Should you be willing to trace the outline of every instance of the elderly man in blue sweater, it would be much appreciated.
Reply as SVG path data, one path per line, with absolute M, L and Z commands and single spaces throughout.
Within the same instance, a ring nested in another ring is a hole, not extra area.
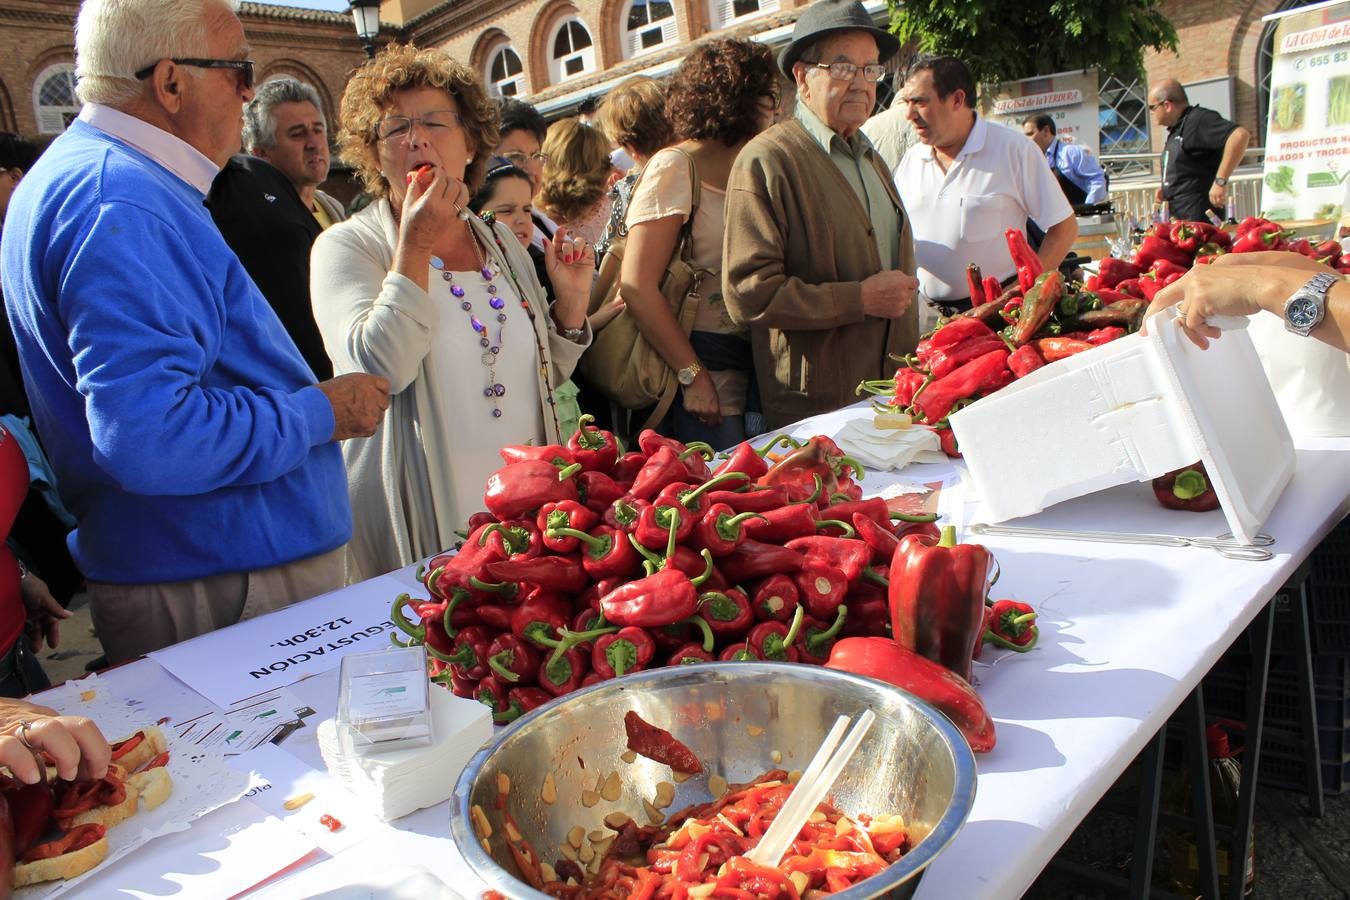
M 351 519 L 339 440 L 373 434 L 389 402 L 386 379 L 356 373 L 319 384 L 268 304 L 223 240 L 202 203 L 218 170 L 239 147 L 243 104 L 252 97 L 252 64 L 233 0 L 85 0 L 76 23 L 77 83 L 83 111 L 25 178 L 12 200 L 0 249 L 0 275 L 37 424 L 51 455 L 64 499 L 79 521 L 69 545 L 88 579 L 94 626 L 111 662 L 123 660 L 341 586 Z

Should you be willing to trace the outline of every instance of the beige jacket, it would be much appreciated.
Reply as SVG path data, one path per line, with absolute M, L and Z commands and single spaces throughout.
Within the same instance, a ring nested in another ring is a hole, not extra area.
M 882 269 L 868 218 L 850 185 L 824 151 L 795 119 L 778 124 L 754 138 L 737 157 L 728 180 L 723 280 L 724 297 L 733 319 L 750 325 L 756 374 L 769 427 L 777 428 L 804 417 L 835 409 L 856 400 L 855 389 L 860 380 L 890 377 L 897 366 L 887 355 L 911 353 L 917 341 L 917 315 L 913 306 L 901 319 L 887 320 L 862 315 L 861 281 Z M 869 158 L 880 173 L 901 221 L 900 268 L 912 275 L 916 269 L 911 229 L 893 181 L 879 156 L 869 151 Z

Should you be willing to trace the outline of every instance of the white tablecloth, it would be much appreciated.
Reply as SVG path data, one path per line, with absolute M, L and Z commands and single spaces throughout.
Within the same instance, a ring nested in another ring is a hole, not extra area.
M 975 671 L 980 691 L 998 726 L 998 746 L 979 758 L 978 796 L 965 828 L 923 877 L 920 899 L 1020 897 L 1077 825 L 1242 630 L 1350 507 L 1350 440 L 1323 440 L 1299 447 L 1297 473 L 1264 529 L 1277 539 L 1269 562 L 1234 561 L 1207 550 L 987 537 L 1003 570 L 995 595 L 1024 599 L 1039 608 L 1042 637 L 1034 652 L 1005 655 Z M 119 863 L 86 884 L 92 895 L 147 897 L 182 890 L 186 896 L 225 896 L 255 884 L 258 870 L 278 871 L 296 860 L 294 844 L 278 841 L 274 859 L 259 860 L 269 844 L 251 838 L 277 822 L 248 808 L 219 810 L 183 833 L 153 842 L 133 865 Z M 249 896 L 304 897 L 336 886 L 368 883 L 370 889 L 342 896 L 395 896 L 378 872 L 392 858 L 421 864 L 464 897 L 476 896 L 479 886 L 447 839 L 449 807 L 444 803 L 373 830 L 362 842 Z M 1061 528 L 1213 535 L 1227 530 L 1220 513 L 1176 513 L 1158 507 L 1147 484 L 1136 484 L 1071 501 L 1019 523 Z M 149 660 L 104 675 L 110 684 L 135 679 L 153 710 L 157 682 L 167 690 L 177 681 Z M 319 678 L 294 687 L 324 718 L 335 706 L 331 679 Z M 296 733 L 283 746 L 307 764 L 321 767 L 311 728 Z M 882 472 L 868 477 L 870 494 L 903 476 Z M 825 431 L 849 413 L 836 413 L 813 424 Z M 1008 477 L 1015 479 L 1019 463 L 1014 450 L 1009 454 Z M 927 480 L 907 470 L 904 480 Z

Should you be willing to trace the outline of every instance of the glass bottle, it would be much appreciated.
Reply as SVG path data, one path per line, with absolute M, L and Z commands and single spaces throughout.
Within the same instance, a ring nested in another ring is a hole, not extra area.
M 1206 737 L 1212 808 L 1215 825 L 1235 828 L 1237 820 L 1241 766 L 1230 747 L 1225 726 L 1238 723 L 1219 722 L 1206 728 Z M 1196 840 L 1193 832 L 1175 827 L 1167 829 L 1165 841 L 1168 848 L 1170 879 L 1174 890 L 1193 895 L 1201 891 Z M 1164 808 L 1173 814 L 1189 816 L 1192 810 L 1191 785 L 1188 765 L 1174 777 L 1168 789 Z M 1228 894 L 1230 863 L 1230 841 L 1216 837 L 1216 856 L 1221 894 Z M 1244 869 L 1243 898 L 1250 897 L 1254 889 L 1254 828 L 1248 839 Z

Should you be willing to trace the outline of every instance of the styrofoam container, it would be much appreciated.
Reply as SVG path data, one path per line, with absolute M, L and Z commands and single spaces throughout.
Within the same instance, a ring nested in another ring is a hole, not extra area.
M 950 421 L 981 502 L 978 518 L 991 523 L 1033 514 L 1061 501 L 1125 483 L 1145 481 L 1201 460 L 1207 468 L 1233 536 L 1251 543 L 1292 476 L 1296 464 L 1293 443 L 1251 339 L 1243 326 L 1228 329 L 1204 351 L 1193 345 L 1174 324 L 1175 310 L 1167 309 L 1150 320 L 1148 335 L 1131 335 L 1045 367 L 952 415 Z

